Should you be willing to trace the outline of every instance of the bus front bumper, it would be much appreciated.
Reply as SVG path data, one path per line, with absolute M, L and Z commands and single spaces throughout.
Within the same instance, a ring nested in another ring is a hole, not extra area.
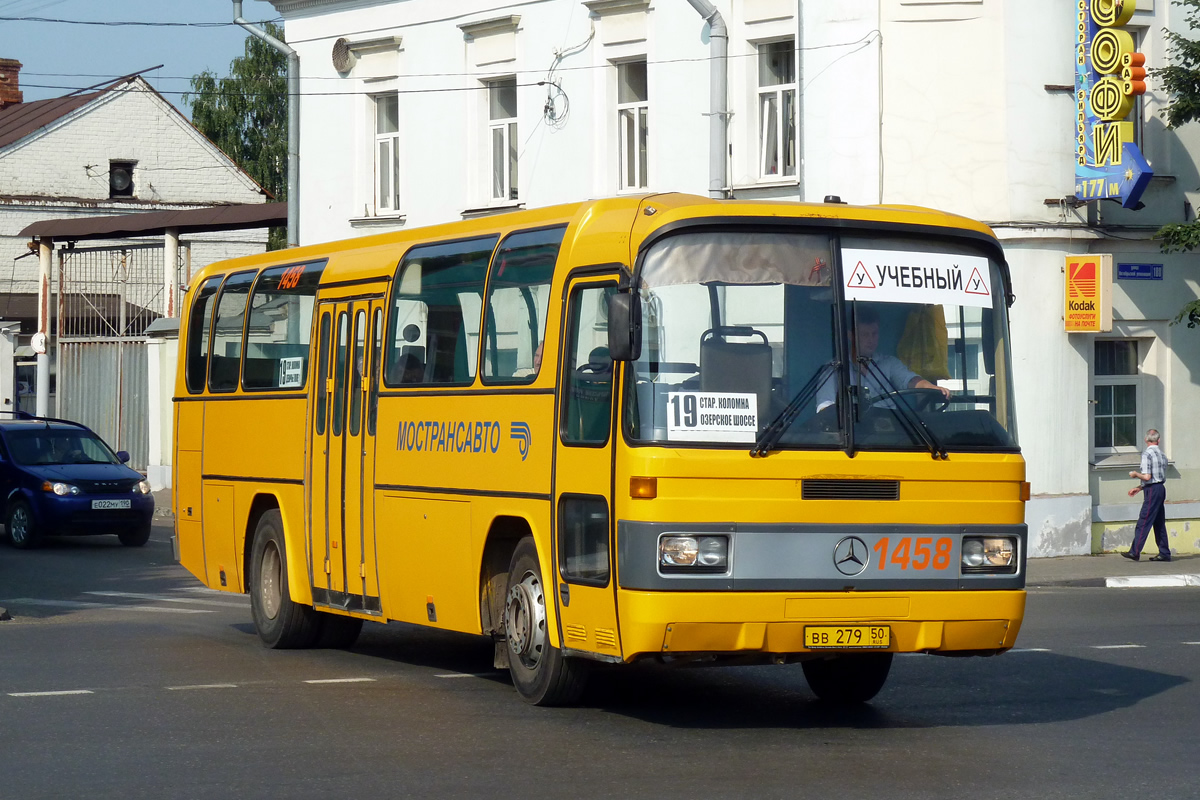
M 985 655 L 999 653 L 1014 646 L 1023 618 L 1026 596 L 1025 590 L 984 590 L 944 591 L 920 592 L 819 592 L 807 593 L 639 592 L 619 592 L 623 660 L 630 661 L 647 656 L 721 655 L 764 656 L 865 652 L 857 648 L 810 649 L 804 645 L 806 627 L 885 626 L 890 630 L 888 652 L 920 652 L 945 655 Z

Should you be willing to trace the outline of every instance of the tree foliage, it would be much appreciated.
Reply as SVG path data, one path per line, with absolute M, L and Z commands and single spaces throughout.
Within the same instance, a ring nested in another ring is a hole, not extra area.
M 1163 114 L 1169 128 L 1173 129 L 1188 123 L 1200 120 L 1200 41 L 1190 39 L 1178 32 L 1167 30 L 1164 34 L 1168 50 L 1169 66 L 1151 70 L 1152 75 L 1171 99 Z M 1200 246 L 1200 221 L 1164 225 L 1156 234 L 1164 253 L 1190 252 Z M 1200 300 L 1194 300 L 1184 306 L 1173 320 L 1173 324 L 1186 321 L 1189 328 L 1200 326 Z M 1189 30 L 1200 30 L 1200 0 L 1174 0 L 1186 9 L 1184 17 Z
M 246 35 L 245 54 L 232 60 L 228 77 L 220 78 L 207 70 L 191 78 L 191 91 L 184 95 L 184 101 L 191 106 L 193 124 L 278 201 L 287 201 L 287 109 L 286 56 L 264 41 L 253 35 Z M 283 246 L 285 237 L 282 229 L 272 229 L 270 240 L 271 250 Z M 268 22 L 262 27 L 271 35 L 283 42 L 283 32 L 281 26 Z

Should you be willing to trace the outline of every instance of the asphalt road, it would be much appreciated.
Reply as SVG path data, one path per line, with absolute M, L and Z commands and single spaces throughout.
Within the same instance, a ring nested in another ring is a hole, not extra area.
M 900 656 L 884 689 L 872 704 L 848 710 L 817 703 L 797 666 L 683 669 L 646 664 L 597 674 L 581 708 L 537 709 L 520 702 L 505 673 L 492 670 L 489 643 L 409 626 L 368 624 L 353 651 L 270 651 L 258 644 L 245 597 L 206 591 L 171 559 L 167 528 L 157 528 L 145 549 L 122 548 L 114 538 L 60 539 L 29 553 L 0 546 L 0 602 L 15 618 L 0 624 L 0 798 L 435 797 L 808 798 L 1200 798 L 1195 721 L 1200 715 L 1200 588 L 1113 589 L 1066 587 L 1033 590 L 1017 650 L 993 659 Z

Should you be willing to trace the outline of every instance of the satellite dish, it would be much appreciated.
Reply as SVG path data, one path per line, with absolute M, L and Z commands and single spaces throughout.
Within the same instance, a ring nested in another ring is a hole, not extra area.
M 333 46 L 332 53 L 332 63 L 337 72 L 344 74 L 349 72 L 353 67 L 357 59 L 352 50 L 350 41 L 347 38 L 343 37 L 336 40 Z

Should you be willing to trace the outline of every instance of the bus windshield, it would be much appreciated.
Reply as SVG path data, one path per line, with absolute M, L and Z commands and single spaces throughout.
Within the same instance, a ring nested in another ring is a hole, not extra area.
M 857 450 L 1016 450 L 1004 282 L 1001 267 L 987 252 L 965 241 L 924 237 L 832 236 L 827 233 L 704 231 L 682 233 L 660 240 L 647 251 L 639 273 L 643 339 L 640 356 L 627 370 L 626 432 L 634 442 L 691 446 L 754 447 L 768 441 L 770 449 L 837 449 L 852 445 Z

